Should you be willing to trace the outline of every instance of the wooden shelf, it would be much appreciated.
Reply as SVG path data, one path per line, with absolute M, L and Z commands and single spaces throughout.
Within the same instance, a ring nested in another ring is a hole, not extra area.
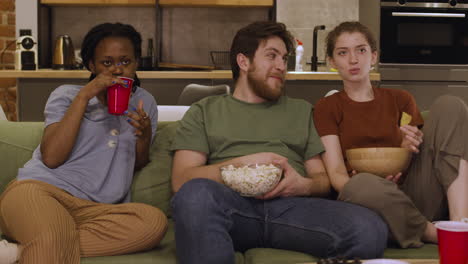
M 161 6 L 207 7 L 273 7 L 273 0 L 160 0 L 159 2 Z M 57 6 L 153 6 L 156 4 L 156 0 L 40 0 L 40 3 L 44 5 Z
M 160 0 L 159 2 L 161 6 L 175 6 L 196 7 L 273 7 L 273 0 Z
M 154 6 L 157 0 L 40 0 L 40 3 L 44 5 L 57 6 Z
M 138 77 L 141 79 L 232 79 L 232 72 L 229 70 L 215 70 L 213 71 L 137 71 Z M 0 70 L 0 78 L 39 78 L 48 79 L 46 78 L 59 79 L 65 78 L 68 79 L 88 79 L 90 74 L 87 70 L 63 70 L 41 69 L 39 70 L 28 71 L 14 70 Z M 286 80 L 311 80 L 334 81 L 341 80 L 341 77 L 335 72 L 288 72 L 286 76 Z M 369 78 L 373 81 L 380 81 L 380 73 L 371 73 Z

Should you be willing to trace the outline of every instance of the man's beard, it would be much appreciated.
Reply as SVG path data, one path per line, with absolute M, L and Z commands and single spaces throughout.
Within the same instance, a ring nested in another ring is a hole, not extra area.
M 283 84 L 277 89 L 271 88 L 265 81 L 255 77 L 254 75 L 255 67 L 254 68 L 248 71 L 247 77 L 247 81 L 249 85 L 252 89 L 255 94 L 260 97 L 269 101 L 275 101 L 279 99 L 283 92 Z

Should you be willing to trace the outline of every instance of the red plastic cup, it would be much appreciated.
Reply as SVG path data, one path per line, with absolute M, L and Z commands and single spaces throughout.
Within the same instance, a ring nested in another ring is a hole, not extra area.
M 134 80 L 130 78 L 124 77 L 119 77 L 125 84 L 123 85 L 119 84 L 115 84 L 107 88 L 107 97 L 108 113 L 115 115 L 121 115 L 128 109 L 128 105 L 133 85 Z
M 468 264 L 468 223 L 459 222 L 453 221 L 442 221 L 436 223 L 435 226 L 437 228 L 438 240 L 438 245 L 440 261 L 440 264 Z

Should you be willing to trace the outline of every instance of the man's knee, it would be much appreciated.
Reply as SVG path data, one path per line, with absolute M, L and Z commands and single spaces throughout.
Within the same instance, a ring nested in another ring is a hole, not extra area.
M 185 183 L 174 196 L 171 202 L 172 210 L 176 217 L 180 213 L 182 217 L 186 217 L 192 213 L 199 215 L 203 215 L 212 208 L 214 204 L 216 204 L 219 197 L 222 197 L 222 185 L 212 180 L 206 179 L 194 179 Z

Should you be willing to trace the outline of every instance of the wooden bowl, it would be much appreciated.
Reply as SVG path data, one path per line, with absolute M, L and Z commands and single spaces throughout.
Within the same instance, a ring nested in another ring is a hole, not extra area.
M 352 169 L 358 172 L 365 172 L 384 177 L 391 175 L 395 175 L 400 172 L 404 172 L 408 167 L 411 161 L 411 157 L 412 155 L 410 151 L 404 148 L 388 147 L 380 147 L 378 148 L 358 148 L 346 150 L 346 157 Z

